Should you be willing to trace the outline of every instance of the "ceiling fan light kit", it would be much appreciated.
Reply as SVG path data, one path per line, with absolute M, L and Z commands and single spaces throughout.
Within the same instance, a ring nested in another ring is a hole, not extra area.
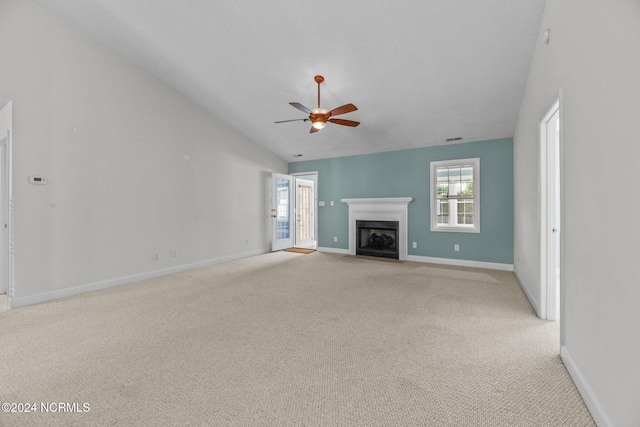
M 326 126 L 326 122 L 324 122 L 319 119 L 318 120 L 312 123 L 312 125 L 314 128 L 319 130 L 324 128 Z
M 329 110 L 323 108 L 317 107 L 319 108 L 312 108 L 310 113 L 310 117 L 312 122 L 313 127 L 319 130 L 326 126 L 326 121 L 325 117 Z
M 331 117 L 358 110 L 356 106 L 352 104 L 346 104 L 340 107 L 330 110 L 321 107 L 320 100 L 320 84 L 324 81 L 324 77 L 318 74 L 314 79 L 318 86 L 318 107 L 310 109 L 299 103 L 295 102 L 290 102 L 290 105 L 310 115 L 307 117 L 309 118 L 278 121 L 274 123 L 281 123 L 300 120 L 305 121 L 311 120 L 312 125 L 309 133 L 314 133 L 325 127 L 327 122 L 329 122 L 340 125 L 354 127 L 358 126 L 360 123 L 355 121 L 340 119 L 332 119 Z

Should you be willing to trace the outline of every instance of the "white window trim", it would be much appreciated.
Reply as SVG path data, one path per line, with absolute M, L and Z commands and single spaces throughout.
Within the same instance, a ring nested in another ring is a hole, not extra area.
M 442 232 L 453 232 L 480 233 L 480 158 L 469 158 L 467 159 L 456 159 L 441 161 L 436 161 L 430 162 L 430 176 L 431 178 L 430 189 L 431 231 Z M 456 226 L 438 224 L 437 211 L 437 179 L 436 172 L 438 167 L 448 167 L 464 165 L 472 164 L 473 168 L 474 216 L 474 226 L 462 225 L 454 225 Z

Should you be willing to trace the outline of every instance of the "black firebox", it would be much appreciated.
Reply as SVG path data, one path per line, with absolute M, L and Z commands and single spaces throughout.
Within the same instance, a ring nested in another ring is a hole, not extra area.
M 357 232 L 356 255 L 363 255 L 399 259 L 398 238 L 399 221 L 379 221 L 357 220 L 356 225 Z

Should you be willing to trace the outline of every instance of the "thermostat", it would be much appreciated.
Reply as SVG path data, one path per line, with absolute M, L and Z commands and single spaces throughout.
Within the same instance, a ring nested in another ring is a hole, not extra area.
M 29 177 L 29 181 L 32 185 L 33 184 L 43 185 L 47 183 L 47 179 L 45 177 L 35 176 L 31 176 Z

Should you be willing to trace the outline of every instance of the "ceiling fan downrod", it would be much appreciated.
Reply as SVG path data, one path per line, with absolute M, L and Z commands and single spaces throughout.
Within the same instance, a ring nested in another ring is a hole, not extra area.
M 318 90 L 318 103 L 317 108 L 321 108 L 320 99 L 320 84 L 324 82 L 324 77 L 320 75 L 316 75 L 314 78 L 314 79 L 317 83 L 318 87 L 317 92 Z

